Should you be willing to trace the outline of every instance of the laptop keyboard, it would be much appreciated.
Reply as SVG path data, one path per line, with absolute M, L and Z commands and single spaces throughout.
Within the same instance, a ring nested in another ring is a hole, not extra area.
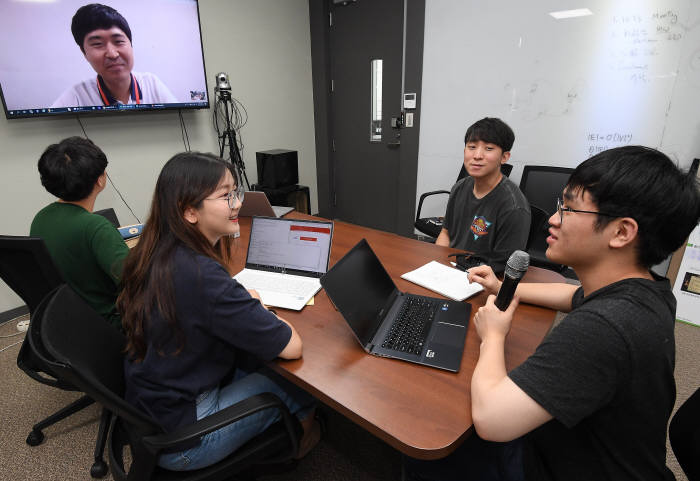
M 439 302 L 428 299 L 411 297 L 407 297 L 402 306 L 400 311 L 392 325 L 382 345 L 383 348 L 419 355 L 422 351 L 424 343 L 426 339 Z
M 243 281 L 246 288 L 264 291 L 270 291 L 299 296 L 304 296 L 313 291 L 318 286 L 319 280 L 310 278 L 308 280 L 301 276 L 292 277 L 288 277 L 276 275 L 274 276 L 250 272 L 246 272 Z

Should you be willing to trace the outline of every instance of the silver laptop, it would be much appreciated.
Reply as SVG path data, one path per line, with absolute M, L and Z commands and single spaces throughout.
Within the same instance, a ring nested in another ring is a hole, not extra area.
M 321 288 L 320 277 L 328 271 L 333 231 L 333 223 L 329 221 L 304 220 L 256 216 L 252 218 L 250 235 L 245 268 L 233 277 L 247 289 L 255 289 L 260 295 L 264 304 L 300 311 Z
M 281 217 L 294 209 L 293 207 L 283 206 L 272 206 L 264 192 L 254 191 L 248 191 L 245 194 L 243 203 L 238 215 L 242 217 L 262 216 L 275 217 Z

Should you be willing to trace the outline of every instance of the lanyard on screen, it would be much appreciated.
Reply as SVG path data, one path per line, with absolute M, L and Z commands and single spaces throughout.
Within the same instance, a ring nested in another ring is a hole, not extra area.
M 100 75 L 97 75 L 97 86 L 104 106 L 117 104 L 117 100 L 112 95 Z M 141 104 L 141 89 L 133 74 L 131 74 L 130 95 L 132 100 L 137 104 Z

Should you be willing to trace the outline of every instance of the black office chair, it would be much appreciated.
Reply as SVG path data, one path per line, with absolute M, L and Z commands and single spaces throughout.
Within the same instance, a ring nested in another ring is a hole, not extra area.
M 675 456 L 689 481 L 700 481 L 700 388 L 681 405 L 671 420 L 669 427 L 669 440 Z
M 121 227 L 117 217 L 117 216 L 113 208 L 107 208 L 101 210 L 95 211 L 92 213 L 100 215 L 104 217 L 108 220 L 117 228 Z
M 63 283 L 62 277 L 55 266 L 49 253 L 42 239 L 35 237 L 13 236 L 0 236 L 0 276 L 15 293 L 19 295 L 29 308 L 31 319 L 30 328 L 20 349 L 17 359 L 17 366 L 38 382 L 67 391 L 77 391 L 74 386 L 55 374 L 37 355 L 38 344 L 33 346 L 32 326 L 35 312 L 42 299 L 53 289 Z M 87 396 L 82 397 L 34 425 L 26 440 L 31 447 L 41 443 L 44 438 L 44 429 L 92 404 L 93 400 Z M 103 410 L 94 455 L 94 463 L 91 468 L 91 476 L 102 477 L 107 474 L 107 465 L 103 458 L 109 420 L 109 413 Z
M 563 190 L 567 183 L 570 176 L 574 169 L 570 168 L 546 166 L 536 166 L 526 165 L 524 167 L 519 187 L 530 203 L 532 219 L 530 233 L 527 246 L 527 250 L 531 257 L 531 265 L 548 269 L 562 273 L 567 270 L 567 266 L 550 262 L 544 254 L 547 248 L 546 239 L 548 235 L 547 230 L 549 226 L 547 221 L 556 210 L 556 199 L 562 197 Z
M 422 233 L 432 238 L 431 242 L 435 242 L 442 229 L 443 221 L 443 216 L 422 218 L 420 216 L 423 203 L 427 197 L 439 194 L 448 194 L 451 192 L 447 190 L 437 190 L 424 193 L 420 196 L 414 227 Z M 512 170 L 513 166 L 510 164 L 501 164 L 501 171 L 504 176 L 508 177 Z M 464 166 L 462 164 L 457 180 L 457 182 L 468 175 Z
M 41 338 L 53 361 L 49 361 L 53 369 L 109 409 L 114 415 L 109 447 L 110 466 L 113 477 L 118 481 L 127 480 L 216 480 L 227 479 L 239 473 L 250 474 L 250 469 L 260 465 L 288 463 L 297 454 L 302 430 L 298 421 L 276 395 L 268 393 L 253 396 L 219 412 L 166 434 L 156 421 L 124 400 L 125 381 L 123 371 L 125 338 L 121 333 L 111 328 L 68 286 L 64 284 L 43 301 L 32 324 L 37 323 L 41 330 Z M 156 463 L 160 453 L 181 443 L 198 439 L 202 436 L 263 409 L 278 409 L 283 419 L 223 460 L 203 469 L 184 472 L 174 472 L 158 467 Z M 125 462 L 124 448 L 129 446 L 131 463 L 127 469 Z
M 532 203 L 530 204 L 531 218 L 530 230 L 528 239 L 526 249 L 530 256 L 530 265 L 547 269 L 562 273 L 567 269 L 567 266 L 554 263 L 548 260 L 545 254 L 548 246 L 546 240 L 549 234 L 548 230 L 549 226 L 548 219 L 552 216 Z
M 533 204 L 546 212 L 551 216 L 556 209 L 556 199 L 562 197 L 563 190 L 567 183 L 570 176 L 574 169 L 570 168 L 545 166 L 536 166 L 526 165 L 524 167 L 519 187 L 530 203 Z

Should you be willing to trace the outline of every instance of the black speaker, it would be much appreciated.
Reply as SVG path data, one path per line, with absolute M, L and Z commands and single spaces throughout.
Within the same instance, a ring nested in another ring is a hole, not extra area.
M 298 184 L 299 179 L 298 174 L 298 155 L 297 151 L 278 149 L 256 152 L 258 183 L 259 186 L 265 188 L 276 188 L 294 185 Z

